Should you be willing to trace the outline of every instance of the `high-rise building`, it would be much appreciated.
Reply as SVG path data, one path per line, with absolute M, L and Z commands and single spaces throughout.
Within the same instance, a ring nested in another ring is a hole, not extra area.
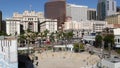
M 112 15 L 114 15 L 116 12 L 116 1 L 114 0 L 98 0 L 97 10 L 98 20 L 105 20 L 106 17 Z
M 1 31 L 6 33 L 6 21 L 4 20 L 2 20 L 1 27 Z
M 62 25 L 65 21 L 66 15 L 66 0 L 49 0 L 49 1 L 45 3 L 45 9 L 44 7 L 45 14 L 45 18 L 52 19 L 57 19 L 58 23 L 58 28 L 59 30 L 62 29 Z
M 1 32 L 1 28 L 2 20 L 2 11 L 0 11 L 0 30 Z
M 96 9 L 88 8 L 87 13 L 87 19 L 90 20 L 96 20 L 96 16 L 97 12 L 96 14 Z
M 79 21 L 87 20 L 87 11 L 88 7 L 87 6 L 83 6 L 72 4 L 67 4 L 66 9 L 66 16 L 68 17 L 72 17 L 72 20 L 80 22 Z
M 120 12 L 120 6 L 117 6 L 117 7 L 116 11 L 119 12 Z

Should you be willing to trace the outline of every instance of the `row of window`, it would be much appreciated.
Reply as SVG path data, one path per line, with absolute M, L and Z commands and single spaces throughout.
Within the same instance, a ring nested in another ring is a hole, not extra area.
M 1 48 L 2 52 L 4 52 L 4 48 L 2 47 L 7 47 L 11 46 L 11 41 L 5 40 L 0 40 L 1 45 L 0 43 L 2 50 Z
M 109 10 L 109 1 L 107 1 L 107 10 Z M 114 2 L 112 2 L 112 9 L 114 12 Z
M 116 42 L 120 43 L 120 39 L 115 39 Z
M 24 18 L 24 20 L 33 21 L 33 20 L 37 20 L 37 18 Z

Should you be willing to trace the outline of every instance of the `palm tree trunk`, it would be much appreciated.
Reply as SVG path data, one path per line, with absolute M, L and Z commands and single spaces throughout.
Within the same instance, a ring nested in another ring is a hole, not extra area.
M 29 55 L 30 54 L 29 51 L 29 40 L 27 40 L 28 44 L 27 42 L 27 54 Z

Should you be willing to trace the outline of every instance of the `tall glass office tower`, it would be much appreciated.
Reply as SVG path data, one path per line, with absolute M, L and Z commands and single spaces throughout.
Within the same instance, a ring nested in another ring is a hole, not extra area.
M 114 0 L 98 0 L 97 10 L 98 20 L 105 20 L 106 17 L 112 15 L 114 15 L 116 12 L 116 1 Z
M 1 32 L 1 28 L 2 20 L 2 11 L 0 11 L 0 30 Z

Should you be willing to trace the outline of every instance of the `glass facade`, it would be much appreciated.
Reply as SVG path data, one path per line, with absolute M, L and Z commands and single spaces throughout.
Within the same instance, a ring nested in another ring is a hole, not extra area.
M 110 16 L 116 13 L 116 7 L 115 9 L 116 3 L 116 1 L 114 0 L 100 0 L 98 1 L 97 10 L 98 16 L 98 20 L 106 20 L 104 19 L 108 16 Z
M 0 30 L 1 32 L 1 28 L 2 20 L 2 11 L 0 11 Z

